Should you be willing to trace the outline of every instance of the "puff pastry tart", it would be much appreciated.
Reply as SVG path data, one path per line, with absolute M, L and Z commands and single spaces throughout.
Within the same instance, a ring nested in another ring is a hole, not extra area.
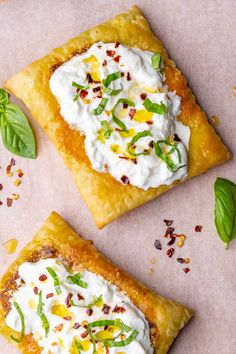
M 0 333 L 17 346 L 24 354 L 61 354 L 65 353 L 76 354 L 80 353 L 95 354 L 162 354 L 167 353 L 168 349 L 180 330 L 192 316 L 192 311 L 181 305 L 163 298 L 145 287 L 109 261 L 95 249 L 91 242 L 80 237 L 67 225 L 59 215 L 53 212 L 31 242 L 25 247 L 16 260 L 10 267 L 0 282 Z
M 74 176 L 79 190 L 89 207 L 98 227 L 102 227 L 122 214 L 156 197 L 177 184 L 229 159 L 231 155 L 212 127 L 187 86 L 185 78 L 169 58 L 162 44 L 154 35 L 139 9 L 135 6 L 128 12 L 117 16 L 104 24 L 95 27 L 81 34 L 45 57 L 35 62 L 5 82 L 5 87 L 23 101 L 54 143 Z

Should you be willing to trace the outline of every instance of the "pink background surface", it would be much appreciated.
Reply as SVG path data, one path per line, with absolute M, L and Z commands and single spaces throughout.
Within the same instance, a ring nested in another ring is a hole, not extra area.
M 161 294 L 186 304 L 195 309 L 195 317 L 175 342 L 170 352 L 174 354 L 236 354 L 235 326 L 236 322 L 236 241 L 231 244 L 229 250 L 225 250 L 215 231 L 213 217 L 214 202 L 213 185 L 217 175 L 236 181 L 234 160 L 218 167 L 199 177 L 176 188 L 165 195 L 125 215 L 102 230 L 98 231 L 86 206 L 76 189 L 73 179 L 57 152 L 39 127 L 33 120 L 26 108 L 21 105 L 29 118 L 37 138 L 38 150 L 38 158 L 34 161 L 16 157 L 17 167 L 21 167 L 25 174 L 21 186 L 17 188 L 13 187 L 13 178 L 5 177 L 5 168 L 12 156 L 0 145 L 0 164 L 2 168 L 0 175 L 0 183 L 4 183 L 4 189 L 1 193 L 3 201 L 8 194 L 15 192 L 20 194 L 20 198 L 10 209 L 3 204 L 0 208 L 0 269 L 2 273 L 15 258 L 18 252 L 32 237 L 52 210 L 56 210 L 80 233 L 86 238 L 93 239 L 97 247 L 113 261 L 143 282 Z M 170 54 L 185 75 L 199 102 L 210 118 L 214 114 L 220 117 L 220 125 L 217 130 L 232 152 L 236 153 L 235 125 L 236 99 L 232 93 L 232 88 L 236 83 L 236 1 L 193 0 L 143 1 L 136 0 L 136 4 L 142 8 L 154 31 L 164 43 Z M 0 3 L 0 83 L 32 61 L 46 54 L 53 48 L 62 44 L 82 31 L 128 9 L 134 2 L 129 0 L 123 1 L 45 0 L 13 0 Z M 176 232 L 187 234 L 187 240 L 184 247 L 176 250 L 175 256 L 170 259 L 166 256 L 166 241 L 162 242 L 164 247 L 162 252 L 155 250 L 153 244 L 156 238 L 160 239 L 165 229 L 163 218 L 175 219 Z M 13 237 L 19 239 L 19 246 L 16 253 L 10 256 L 5 253 L 2 243 Z M 180 264 L 176 262 L 176 256 L 191 257 L 191 273 L 185 274 Z M 0 339 L 1 353 L 19 353 L 2 338 Z M 194 230 L 196 224 L 204 225 L 202 233 L 197 234 Z M 154 256 L 157 262 L 153 266 L 150 261 Z M 150 276 L 147 271 L 154 268 L 154 273 Z

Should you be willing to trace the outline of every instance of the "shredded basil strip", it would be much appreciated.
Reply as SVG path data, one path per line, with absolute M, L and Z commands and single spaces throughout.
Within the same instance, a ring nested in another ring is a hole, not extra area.
M 47 267 L 47 270 L 51 276 L 54 280 L 54 285 L 56 292 L 58 295 L 62 293 L 60 286 L 60 283 L 59 278 L 56 273 L 51 267 Z
M 112 131 L 110 127 L 108 122 L 106 120 L 102 120 L 104 121 L 101 121 L 101 125 L 103 130 L 103 134 L 106 139 L 109 139 L 110 135 L 111 135 Z
M 120 72 L 114 72 L 116 73 L 109 74 L 102 82 L 104 89 L 106 93 L 112 96 L 115 96 L 119 94 L 122 90 L 122 85 L 120 85 L 120 89 L 113 89 L 109 88 L 110 83 L 122 77 Z
M 140 153 L 136 153 L 131 150 L 131 149 L 136 142 L 140 139 L 147 136 L 152 136 L 151 132 L 147 130 L 145 130 L 143 131 L 138 133 L 134 136 L 130 142 L 127 147 L 127 151 L 132 155 L 134 156 L 145 155 L 149 154 L 150 150 L 144 151 Z
M 103 111 L 104 110 L 106 105 L 108 101 L 108 98 L 102 98 L 102 99 L 97 108 L 92 110 L 92 114 L 95 115 L 100 115 Z
M 123 330 L 127 333 L 131 330 L 131 328 L 123 323 L 120 319 L 116 319 L 114 320 L 100 320 L 92 322 L 88 324 L 88 327 L 92 328 L 96 327 L 113 326 L 118 327 Z
M 126 346 L 132 342 L 136 337 L 138 335 L 138 331 L 137 330 L 133 330 L 133 331 L 130 335 L 130 336 L 123 340 L 119 341 L 104 341 L 103 343 L 105 347 L 121 347 Z
M 158 54 L 154 53 L 151 58 L 151 64 L 154 69 L 160 69 L 161 62 L 161 58 L 162 58 L 160 54 Z
M 77 307 L 84 308 L 92 308 L 92 307 L 97 305 L 101 300 L 102 302 L 102 295 L 99 296 L 94 298 L 94 300 L 90 303 L 86 305 L 83 305 L 75 304 L 73 300 L 70 301 L 70 305 Z
M 70 284 L 74 284 L 79 286 L 83 288 L 87 288 L 87 283 L 82 280 L 81 281 L 81 277 L 82 277 L 80 273 L 76 273 L 75 275 L 67 276 L 66 281 Z
M 17 311 L 19 315 L 21 322 L 21 334 L 19 339 L 15 337 L 12 335 L 9 337 L 12 339 L 16 342 L 19 343 L 21 342 L 25 334 L 25 322 L 24 315 L 18 303 L 14 301 L 13 304 Z
M 177 146 L 179 144 L 171 144 L 164 140 L 160 140 L 154 143 L 155 151 L 156 155 L 163 160 L 166 164 L 168 168 L 171 172 L 175 172 L 179 169 L 184 167 L 187 165 L 176 166 L 176 165 L 169 156 L 170 155 L 177 151 L 179 163 L 181 163 L 181 155 L 179 150 Z M 166 153 L 164 153 L 160 146 L 160 144 L 164 144 L 173 147 Z
M 143 105 L 147 111 L 161 115 L 165 114 L 167 111 L 167 107 L 162 101 L 160 104 L 152 102 L 149 98 L 146 98 L 144 102 L 143 101 Z
M 44 304 L 42 301 L 42 289 L 39 293 L 39 301 L 37 309 L 37 313 L 38 315 L 41 319 L 42 323 L 42 327 L 45 331 L 45 333 L 46 337 L 47 337 L 49 330 L 50 326 L 48 320 L 46 316 L 43 312 L 43 308 Z
M 93 354 L 96 354 L 97 353 L 96 348 L 96 340 L 92 333 L 91 328 L 88 324 L 87 331 L 88 329 L 88 333 L 91 339 L 93 347 Z
M 112 110 L 112 118 L 115 124 L 116 123 L 123 131 L 128 132 L 128 130 L 125 124 L 119 119 L 115 116 L 115 111 L 117 107 L 120 103 L 126 104 L 131 107 L 134 107 L 135 105 L 136 104 L 132 101 L 128 99 L 124 98 L 119 98 Z

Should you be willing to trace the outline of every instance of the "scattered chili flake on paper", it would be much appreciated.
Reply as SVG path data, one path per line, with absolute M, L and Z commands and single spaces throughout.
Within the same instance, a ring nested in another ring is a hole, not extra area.
M 196 233 L 197 232 L 201 232 L 202 230 L 202 225 L 196 225 L 195 228 Z

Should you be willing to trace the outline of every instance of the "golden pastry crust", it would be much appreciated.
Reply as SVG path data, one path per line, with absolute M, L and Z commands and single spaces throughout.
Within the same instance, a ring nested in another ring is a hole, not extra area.
M 59 151 L 75 178 L 79 191 L 86 202 L 99 228 L 101 228 L 124 213 L 160 195 L 180 182 L 176 181 L 171 186 L 163 185 L 157 188 L 152 188 L 146 191 L 130 185 L 122 185 L 107 173 L 99 173 L 93 170 L 84 148 L 84 139 L 79 132 L 71 129 L 60 114 L 60 108 L 56 99 L 52 94 L 49 87 L 49 81 L 52 71 L 62 63 L 68 60 L 77 53 L 81 53 L 94 43 L 98 41 L 109 42 L 119 42 L 128 46 L 160 53 L 164 58 L 166 81 L 170 91 L 175 90 L 182 100 L 181 105 L 181 113 L 178 118 L 181 122 L 189 127 L 191 131 L 189 154 L 188 179 L 206 171 L 210 168 L 231 158 L 231 154 L 209 123 L 204 113 L 197 104 L 191 91 L 188 87 L 184 77 L 169 58 L 166 51 L 160 41 L 155 37 L 140 10 L 135 5 L 127 13 L 121 14 L 101 25 L 95 27 L 79 35 L 59 48 L 55 49 L 47 56 L 35 62 L 5 82 L 4 86 L 11 92 L 23 101 L 30 110 L 34 118 L 39 122 Z
M 83 239 L 73 231 L 65 221 L 57 214 L 53 212 L 38 232 L 33 240 L 24 248 L 15 261 L 9 268 L 1 280 L 0 285 L 0 333 L 10 340 L 10 334 L 17 336 L 17 333 L 8 327 L 5 322 L 5 317 L 10 309 L 8 292 L 16 286 L 15 282 L 19 266 L 26 261 L 37 261 L 42 258 L 55 257 L 62 257 L 71 269 L 76 270 L 84 268 L 102 276 L 111 283 L 116 285 L 122 292 L 126 293 L 133 303 L 142 311 L 146 318 L 150 323 L 151 339 L 155 350 L 155 354 L 162 354 L 167 353 L 168 349 L 180 330 L 189 320 L 192 316 L 192 311 L 184 306 L 164 298 L 156 294 L 135 280 L 117 266 L 112 263 L 96 250 L 90 241 Z M 42 352 L 31 335 L 26 335 L 22 341 L 18 346 L 22 353 L 33 354 L 38 354 Z

